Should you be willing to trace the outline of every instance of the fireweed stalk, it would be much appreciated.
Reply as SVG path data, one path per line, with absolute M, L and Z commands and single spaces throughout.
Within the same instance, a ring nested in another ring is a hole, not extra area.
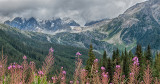
M 82 63 L 82 59 L 79 58 L 79 56 L 83 55 L 78 52 L 76 53 L 77 61 L 75 63 L 76 67 L 74 75 L 74 84 L 76 84 L 76 83 L 78 80 L 80 76 L 80 74 Z
M 128 84 L 137 84 L 138 83 L 137 79 L 140 67 L 139 68 L 139 64 L 138 57 L 136 56 L 132 59 L 133 63 L 133 64 L 130 65 L 130 71 L 131 71 L 129 75 L 129 79 Z
M 83 69 L 81 69 L 80 72 L 80 76 L 81 84 L 86 84 L 84 83 L 88 80 L 86 80 L 87 74 L 87 70 Z
M 22 64 L 23 70 L 22 79 L 22 83 L 25 83 L 25 80 L 27 76 L 27 71 L 29 67 L 28 66 L 27 58 L 28 57 L 24 56 L 23 57 L 24 60 Z
M 36 69 L 35 64 L 32 60 L 29 65 L 29 66 L 31 70 L 30 77 L 29 78 L 29 82 L 32 83 L 35 79 L 34 80 L 36 73 L 35 74 Z
M 120 84 L 122 79 L 121 78 L 122 71 L 120 65 L 116 65 L 115 71 L 114 74 L 112 83 L 115 84 Z
M 93 65 L 92 66 L 91 73 L 93 76 L 92 80 L 93 84 L 100 84 L 100 79 L 98 71 L 99 66 L 98 68 L 98 59 L 95 59 Z
M 2 58 L 0 60 L 0 84 L 1 84 L 6 81 L 4 80 L 6 79 L 5 76 L 6 69 L 7 61 L 7 57 L 4 57 L 2 53 Z M 2 48 L 2 50 L 3 50 L 3 49 Z M 2 52 L 3 54 L 3 51 Z
M 23 78 L 24 77 L 23 74 L 24 74 L 23 71 L 24 68 L 20 65 L 16 64 L 18 63 L 12 63 L 14 64 L 10 64 L 8 68 L 9 73 L 10 75 L 10 79 L 11 79 L 9 83 L 12 84 L 16 84 L 23 83 L 24 84 L 25 82 Z
M 151 70 L 149 65 L 147 65 L 147 67 L 145 71 L 144 72 L 143 80 L 145 84 L 151 84 L 152 82 L 153 77 L 152 79 L 152 77 Z
M 104 71 L 102 74 L 101 80 L 102 79 L 101 83 L 102 81 L 102 84 L 108 84 L 109 82 L 109 77 L 108 79 L 109 75 L 108 77 L 108 72 L 105 73 Z
M 42 70 L 45 76 L 49 73 L 50 68 L 52 67 L 54 63 L 54 59 L 53 55 L 54 49 L 51 47 L 49 50 L 49 54 L 48 55 L 43 63 Z

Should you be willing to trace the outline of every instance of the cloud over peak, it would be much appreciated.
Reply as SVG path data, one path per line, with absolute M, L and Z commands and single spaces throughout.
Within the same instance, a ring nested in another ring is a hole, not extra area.
M 112 18 L 117 16 L 122 13 L 128 8 L 133 5 L 140 2 L 144 1 L 146 0 L 0 0 L 0 16 L 3 18 L 11 18 L 19 16 L 20 17 L 24 17 L 28 18 L 29 17 L 36 17 L 42 19 L 49 19 L 55 17 L 69 17 L 83 24 L 84 22 L 94 20 L 105 18 Z

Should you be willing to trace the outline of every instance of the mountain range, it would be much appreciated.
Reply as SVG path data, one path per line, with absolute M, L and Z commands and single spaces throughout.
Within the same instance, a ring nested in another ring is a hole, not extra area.
M 88 48 L 91 43 L 96 51 L 101 53 L 105 50 L 107 51 L 110 56 L 113 50 L 113 49 L 118 48 L 122 50 L 124 50 L 124 48 L 127 48 L 127 50 L 132 50 L 135 48 L 136 44 L 141 44 L 144 50 L 144 48 L 148 45 L 150 45 L 154 52 L 160 49 L 160 43 L 159 45 L 160 39 L 160 1 L 158 0 L 149 0 L 135 5 L 126 10 L 124 13 L 112 19 L 104 19 L 97 21 L 92 21 L 85 24 L 85 26 L 81 26 L 75 21 L 69 18 L 55 18 L 48 20 L 40 20 L 37 18 L 32 17 L 28 19 L 19 17 L 16 17 L 12 20 L 8 20 L 3 23 L 5 24 L 19 29 L 22 31 L 26 30 L 24 31 L 35 32 L 33 33 L 28 35 L 28 32 L 26 35 L 30 36 L 33 39 L 35 39 L 52 43 L 63 45 L 78 47 L 84 48 Z

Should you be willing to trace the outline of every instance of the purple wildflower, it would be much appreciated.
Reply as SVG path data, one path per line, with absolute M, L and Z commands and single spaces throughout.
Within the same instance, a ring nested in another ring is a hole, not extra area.
M 43 75 L 44 74 L 43 71 L 38 71 L 39 76 L 40 75 Z
M 23 58 L 25 60 L 28 58 L 24 55 Z
M 8 68 L 9 71 L 12 67 L 12 66 L 11 64 Z
M 73 84 L 73 81 L 70 81 L 70 84 Z
M 66 72 L 67 71 L 62 71 L 62 75 L 63 73 L 65 76 Z
M 137 56 L 136 56 L 131 60 L 135 62 L 132 64 L 136 65 L 139 65 L 139 61 Z
M 102 65 L 101 70 L 105 70 L 105 66 L 104 68 Z
M 48 50 L 51 52 L 54 52 L 54 49 L 52 47 Z
M 98 59 L 95 59 L 94 62 L 98 62 Z
M 116 68 L 120 68 L 120 65 L 116 65 Z
M 14 65 L 11 66 L 14 68 L 16 68 L 16 66 Z
M 81 56 L 82 54 L 79 53 L 81 52 L 77 52 L 76 54 L 77 56 Z

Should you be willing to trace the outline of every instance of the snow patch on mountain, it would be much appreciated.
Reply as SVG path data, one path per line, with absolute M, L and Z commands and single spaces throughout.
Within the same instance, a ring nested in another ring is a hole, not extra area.
M 122 32 L 122 29 L 120 32 L 116 34 L 111 38 L 107 40 L 108 43 L 116 45 L 117 44 L 122 44 L 123 42 L 121 38 L 120 37 L 120 36 Z
M 52 43 L 51 40 L 51 39 L 48 35 L 47 38 L 48 42 Z
M 128 28 L 137 23 L 139 20 L 135 18 L 131 18 L 123 22 L 124 23 L 120 26 L 123 28 Z

